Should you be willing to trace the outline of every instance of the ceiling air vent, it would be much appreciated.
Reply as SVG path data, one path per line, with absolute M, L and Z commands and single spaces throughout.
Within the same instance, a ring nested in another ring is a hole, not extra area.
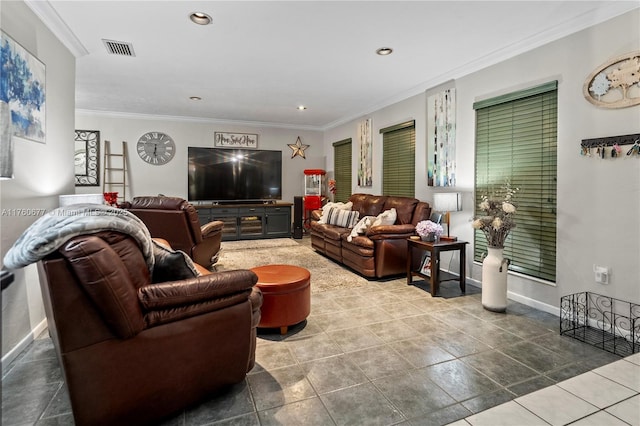
M 125 56 L 130 56 L 134 57 L 135 55 L 132 44 L 124 42 L 103 39 L 102 41 L 110 54 L 120 55 Z

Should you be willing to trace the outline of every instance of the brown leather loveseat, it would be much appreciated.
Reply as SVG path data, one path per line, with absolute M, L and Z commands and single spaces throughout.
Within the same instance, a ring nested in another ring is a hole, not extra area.
M 199 402 L 225 387 L 242 381 L 255 362 L 256 328 L 260 318 L 262 295 L 256 284 L 257 276 L 249 269 L 213 273 L 180 280 L 152 283 L 148 266 L 136 241 L 128 235 L 111 230 L 74 237 L 57 250 L 37 263 L 49 329 L 65 378 L 76 425 L 139 425 L 154 424 L 180 410 Z
M 395 223 L 391 225 L 372 226 L 368 228 L 364 234 L 350 237 L 352 229 L 326 223 L 320 223 L 322 211 L 318 210 L 312 212 L 311 231 L 311 244 L 315 250 L 355 270 L 364 276 L 379 278 L 400 274 L 406 272 L 407 250 L 407 239 L 415 234 L 415 227 L 418 222 L 429 219 L 431 211 L 429 204 L 410 197 L 384 196 L 358 193 L 350 196 L 349 201 L 353 203 L 352 211 L 357 211 L 360 219 L 366 216 L 377 216 L 386 211 L 392 209 L 396 209 L 397 217 Z
M 178 197 L 156 196 L 141 196 L 133 198 L 132 202 L 125 202 L 122 207 L 134 214 L 142 220 L 148 229 L 152 237 L 166 239 L 173 249 L 184 251 L 198 264 L 208 268 L 215 263 L 221 246 L 223 221 L 213 221 L 201 226 L 196 209 L 187 201 Z

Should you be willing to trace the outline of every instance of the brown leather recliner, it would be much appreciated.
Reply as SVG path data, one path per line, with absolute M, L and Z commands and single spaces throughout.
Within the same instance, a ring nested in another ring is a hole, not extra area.
M 221 245 L 223 221 L 213 221 L 201 226 L 196 209 L 187 201 L 178 197 L 152 196 L 135 197 L 131 202 L 124 203 L 122 207 L 139 217 L 146 225 L 152 237 L 166 239 L 173 249 L 184 251 L 197 263 L 207 268 L 216 262 Z
M 76 425 L 136 425 L 153 424 L 188 406 L 199 402 L 225 387 L 242 381 L 254 364 L 257 325 L 259 321 L 262 295 L 256 284 L 257 276 L 250 270 L 239 270 L 214 273 L 178 281 L 152 283 L 148 267 L 136 242 L 127 235 L 111 231 L 73 237 L 56 251 L 37 263 L 49 329 L 65 378 Z

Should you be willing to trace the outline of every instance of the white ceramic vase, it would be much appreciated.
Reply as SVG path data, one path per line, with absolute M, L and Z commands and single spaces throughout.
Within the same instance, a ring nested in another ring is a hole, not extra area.
M 496 248 L 488 247 L 488 254 L 483 261 L 482 272 L 482 304 L 485 309 L 495 312 L 505 312 L 507 305 L 507 281 L 508 261 L 503 258 L 503 248 Z

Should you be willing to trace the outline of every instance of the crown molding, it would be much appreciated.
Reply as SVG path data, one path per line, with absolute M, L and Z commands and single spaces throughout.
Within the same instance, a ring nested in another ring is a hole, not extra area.
M 136 119 L 187 121 L 214 124 L 227 124 L 262 127 L 319 131 L 326 131 L 422 93 L 437 86 L 465 76 L 513 57 L 636 9 L 640 8 L 639 1 L 609 1 L 605 6 L 583 14 L 543 32 L 539 33 L 484 56 L 473 60 L 442 75 L 424 82 L 410 89 L 380 101 L 363 110 L 327 124 L 319 126 L 297 125 L 282 123 L 275 123 L 174 116 L 163 116 L 129 113 L 87 110 L 76 110 L 77 113 Z M 59 16 L 48 0 L 24 0 L 25 4 L 35 13 L 52 32 L 70 51 L 77 58 L 88 54 L 89 52 Z
M 57 13 L 48 0 L 24 0 L 25 4 L 30 8 L 49 29 L 70 51 L 73 55 L 77 58 L 87 55 L 88 51 Z
M 145 120 L 187 122 L 194 123 L 231 125 L 236 126 L 243 126 L 265 128 L 273 128 L 297 130 L 319 131 L 323 131 L 323 128 L 319 126 L 297 125 L 282 123 L 261 122 L 225 119 L 179 116 L 158 115 L 97 110 L 79 109 L 75 110 L 76 115 L 97 116 L 111 118 L 128 119 Z
M 640 1 L 611 1 L 604 7 L 585 13 L 559 25 L 481 57 L 449 71 L 445 74 L 426 81 L 419 85 L 372 105 L 367 109 L 330 123 L 323 127 L 325 131 L 347 123 L 374 112 L 424 92 L 437 86 L 473 73 L 544 45 L 606 21 L 636 9 L 640 8 Z

